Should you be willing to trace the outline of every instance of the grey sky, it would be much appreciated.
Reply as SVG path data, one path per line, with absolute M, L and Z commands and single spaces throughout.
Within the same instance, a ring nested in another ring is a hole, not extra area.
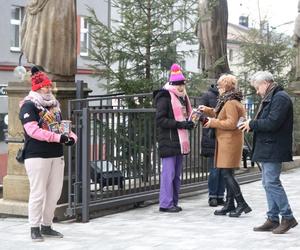
M 249 25 L 257 27 L 259 20 L 259 15 L 258 6 L 260 6 L 260 13 L 261 19 L 265 19 L 269 20 L 271 27 L 277 27 L 278 31 L 291 35 L 293 34 L 294 21 L 297 15 L 298 0 L 287 0 L 283 1 L 273 0 L 228 0 L 229 16 L 229 22 L 237 24 L 240 14 L 249 15 Z M 289 24 L 285 24 L 289 22 L 293 22 Z

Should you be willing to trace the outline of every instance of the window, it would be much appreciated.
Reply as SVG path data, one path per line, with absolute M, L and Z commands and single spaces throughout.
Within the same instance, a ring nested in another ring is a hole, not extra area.
M 89 25 L 87 19 L 85 17 L 81 17 L 80 20 L 80 55 L 83 56 L 88 56 L 89 44 Z
M 10 50 L 13 51 L 20 51 L 21 43 L 21 39 L 20 35 L 21 29 L 21 24 L 23 19 L 24 13 L 24 7 L 14 6 L 12 6 L 11 11 L 11 22 L 10 20 L 11 26 L 11 39 Z

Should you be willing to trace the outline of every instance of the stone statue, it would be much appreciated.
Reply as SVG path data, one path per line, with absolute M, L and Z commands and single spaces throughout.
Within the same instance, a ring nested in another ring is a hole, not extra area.
M 298 14 L 295 20 L 294 32 L 293 37 L 294 42 L 294 46 L 297 50 L 295 61 L 295 72 L 296 80 L 300 80 L 300 0 L 298 2 Z
M 42 67 L 53 81 L 74 81 L 77 67 L 77 53 L 76 49 L 77 45 L 76 8 L 76 0 L 29 0 L 26 9 L 21 35 L 21 49 L 26 57 L 28 62 Z
M 197 33 L 199 41 L 199 55 L 198 64 L 202 71 L 209 78 L 214 79 L 218 79 L 222 73 L 229 73 L 230 71 L 227 58 L 227 44 L 226 46 L 227 38 L 228 12 L 227 0 L 199 0 L 199 20 L 197 28 Z

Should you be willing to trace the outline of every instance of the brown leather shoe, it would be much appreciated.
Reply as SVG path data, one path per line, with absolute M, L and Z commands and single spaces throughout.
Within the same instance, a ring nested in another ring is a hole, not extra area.
M 272 231 L 279 226 L 279 222 L 272 221 L 269 219 L 267 219 L 263 225 L 256 227 L 253 228 L 253 231 L 262 232 L 268 231 Z
M 296 227 L 298 224 L 298 223 L 295 218 L 290 219 L 286 219 L 282 218 L 281 223 L 277 228 L 272 231 L 273 234 L 283 234 L 285 233 L 292 228 Z

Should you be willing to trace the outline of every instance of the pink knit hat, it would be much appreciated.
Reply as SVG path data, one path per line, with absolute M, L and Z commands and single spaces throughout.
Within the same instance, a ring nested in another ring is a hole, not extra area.
M 169 80 L 169 81 L 172 86 L 172 83 L 177 82 L 182 82 L 179 84 L 183 84 L 185 83 L 181 83 L 186 80 L 183 74 L 182 75 L 182 70 L 180 66 L 181 65 L 175 64 L 174 63 L 171 67 L 171 70 Z M 177 85 L 175 84 L 177 83 L 173 84 L 173 85 Z

